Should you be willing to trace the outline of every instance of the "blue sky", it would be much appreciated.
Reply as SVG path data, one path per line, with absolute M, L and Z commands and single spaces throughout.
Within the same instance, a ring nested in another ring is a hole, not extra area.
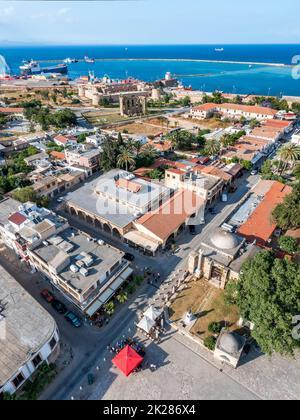
M 284 2 L 271 0 L 252 0 L 248 1 L 234 0 L 164 0 L 108 1 L 26 1 L 0 0 L 0 42 L 29 43 L 94 44 L 164 44 L 249 43 L 300 43 L 300 28 L 299 24 L 300 4 L 299 0 L 285 0 Z

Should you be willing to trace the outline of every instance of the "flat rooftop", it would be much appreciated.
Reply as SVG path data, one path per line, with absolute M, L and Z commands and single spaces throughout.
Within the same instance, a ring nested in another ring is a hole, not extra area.
M 4 225 L 8 223 L 8 218 L 14 213 L 16 213 L 21 205 L 21 203 L 11 198 L 6 198 L 1 201 L 0 202 L 0 225 Z
M 155 200 L 159 200 L 161 195 L 170 196 L 170 189 L 158 184 L 148 182 L 136 177 L 132 181 L 140 187 L 139 191 L 135 193 L 123 188 L 117 188 L 116 181 L 120 174 L 126 174 L 125 171 L 114 170 L 87 183 L 75 191 L 71 192 L 66 195 L 66 202 L 87 212 L 108 221 L 117 227 L 124 228 L 139 217 L 136 213 L 136 206 L 144 206 Z M 98 195 L 102 193 L 105 197 Z
M 41 307 L 38 302 L 34 300 L 4 268 L 0 265 L 0 306 L 3 310 L 0 316 L 0 384 L 4 384 L 14 376 L 22 365 L 32 358 L 32 355 L 39 351 L 42 346 L 51 338 L 55 330 L 56 326 L 55 322 L 48 312 Z
M 109 245 L 100 245 L 92 240 L 89 236 L 85 235 L 73 228 L 69 228 L 48 240 L 48 245 L 42 244 L 33 251 L 38 255 L 44 262 L 57 269 L 59 276 L 73 287 L 83 292 L 89 289 L 94 284 L 107 272 L 114 266 L 122 260 L 125 253 Z M 79 260 L 83 259 L 82 252 L 92 257 L 92 262 L 89 268 L 89 273 L 86 277 L 79 272 L 75 273 L 70 270 L 71 265 L 75 265 Z M 60 269 L 60 266 L 65 268 Z

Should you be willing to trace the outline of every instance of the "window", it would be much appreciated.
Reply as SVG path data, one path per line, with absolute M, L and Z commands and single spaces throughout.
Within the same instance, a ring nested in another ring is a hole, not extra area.
M 53 337 L 49 343 L 49 345 L 51 349 L 52 350 L 53 350 L 57 343 L 57 341 L 55 337 Z
M 41 358 L 40 354 L 37 354 L 34 358 L 33 360 L 32 358 L 32 364 L 33 364 L 36 369 L 41 362 L 42 362 L 42 358 Z
M 14 388 L 18 388 L 25 380 L 24 374 L 20 373 L 14 378 L 13 382 L 12 380 L 14 386 L 16 387 Z

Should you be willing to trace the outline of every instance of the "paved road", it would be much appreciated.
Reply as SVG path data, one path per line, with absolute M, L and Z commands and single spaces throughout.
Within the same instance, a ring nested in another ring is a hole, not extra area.
M 74 365 L 68 377 L 67 369 L 52 385 L 44 397 L 48 399 L 65 399 L 72 393 L 72 389 L 77 389 L 84 380 L 88 371 L 92 369 L 99 359 L 100 354 L 105 352 L 106 346 L 115 341 L 121 336 L 128 326 L 133 325 L 136 318 L 137 310 L 141 310 L 151 299 L 157 290 L 156 287 L 146 284 L 140 290 L 134 302 L 129 302 L 120 309 L 115 315 L 108 326 L 99 331 L 99 347 L 85 360 L 84 364 Z M 218 216 L 207 215 L 207 223 L 204 227 L 200 228 L 198 235 L 192 238 L 188 232 L 181 236 L 179 243 L 180 250 L 176 255 L 168 254 L 162 254 L 154 258 L 148 257 L 133 250 L 129 250 L 136 255 L 135 265 L 141 269 L 147 266 L 152 268 L 156 272 L 161 274 L 162 283 L 166 280 L 174 270 L 183 270 L 186 268 L 188 256 L 191 250 L 199 247 L 203 239 L 227 218 L 245 195 L 259 180 L 259 176 L 243 177 L 238 181 L 240 185 L 237 191 L 233 194 L 229 195 L 229 199 L 227 203 L 219 203 L 214 206 L 219 212 Z M 95 229 L 84 222 L 74 218 L 70 218 L 70 223 L 74 225 L 78 228 L 84 230 L 95 236 Z M 109 236 L 104 235 L 101 230 L 97 234 L 102 237 L 105 241 L 126 251 L 129 251 L 127 245 Z
M 20 268 L 20 263 L 12 256 L 8 256 L 0 252 L 0 262 L 43 306 L 47 308 L 57 321 L 63 342 L 72 347 L 73 353 L 73 358 L 70 364 L 59 374 L 55 380 L 43 394 L 41 399 L 57 400 L 68 399 L 74 390 L 78 389 L 80 385 L 86 378 L 87 373 L 95 368 L 95 364 L 99 361 L 99 357 L 104 354 L 108 345 L 116 341 L 129 327 L 133 328 L 137 316 L 137 312 L 143 309 L 152 298 L 157 291 L 157 287 L 145 283 L 138 291 L 135 297 L 124 305 L 120 306 L 108 325 L 99 330 L 85 324 L 81 330 L 75 330 L 61 317 L 41 299 L 40 292 L 46 285 L 38 273 L 32 275 Z M 145 256 L 134 250 L 129 251 L 135 254 L 136 258 L 135 264 L 137 269 L 142 269 L 150 266 L 155 272 L 160 273 L 162 282 L 166 281 L 170 274 L 176 270 L 182 270 L 186 268 L 188 256 L 191 250 L 199 247 L 203 239 L 227 218 L 245 195 L 257 182 L 259 178 L 255 176 L 247 178 L 242 178 L 238 181 L 240 185 L 237 191 L 230 195 L 227 203 L 219 203 L 214 206 L 219 212 L 217 216 L 207 215 L 206 225 L 199 228 L 198 236 L 192 237 L 187 231 L 178 239 L 179 251 L 175 255 L 164 253 L 154 258 Z M 78 228 L 86 231 L 95 236 L 95 230 L 83 222 L 76 219 L 70 218 L 70 222 Z M 100 230 L 97 235 L 102 236 L 106 242 L 128 251 L 127 245 L 111 237 L 105 236 Z

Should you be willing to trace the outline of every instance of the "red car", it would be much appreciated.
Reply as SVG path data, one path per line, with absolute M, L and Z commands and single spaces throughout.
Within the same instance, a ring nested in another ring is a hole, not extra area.
M 45 289 L 41 292 L 41 296 L 49 303 L 53 302 L 55 298 L 54 296 L 49 290 Z

